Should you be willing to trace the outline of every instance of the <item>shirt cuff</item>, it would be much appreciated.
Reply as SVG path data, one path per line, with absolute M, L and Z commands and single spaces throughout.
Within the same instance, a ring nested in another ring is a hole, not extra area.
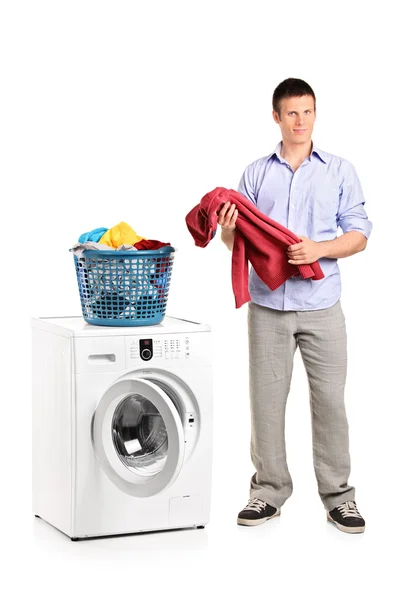
M 352 218 L 352 219 L 348 221 L 344 220 L 338 223 L 344 234 L 350 231 L 358 231 L 364 234 L 364 236 L 368 239 L 372 230 L 372 224 L 370 221 L 363 219 L 356 219 Z

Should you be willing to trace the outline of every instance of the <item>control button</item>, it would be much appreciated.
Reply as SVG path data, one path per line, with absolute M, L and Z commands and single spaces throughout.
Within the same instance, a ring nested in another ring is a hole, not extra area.
M 165 352 L 165 359 L 167 359 L 168 360 L 170 356 L 169 353 L 170 352 Z
M 153 355 L 153 342 L 152 338 L 148 338 L 144 339 L 139 339 L 139 343 L 140 353 L 141 358 L 146 361 L 151 359 Z

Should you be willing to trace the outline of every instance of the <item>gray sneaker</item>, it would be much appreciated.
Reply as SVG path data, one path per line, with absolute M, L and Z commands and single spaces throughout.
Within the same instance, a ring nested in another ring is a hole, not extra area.
M 249 499 L 247 506 L 238 514 L 237 522 L 239 525 L 252 526 L 261 524 L 272 518 L 280 515 L 280 509 L 278 509 L 257 498 Z

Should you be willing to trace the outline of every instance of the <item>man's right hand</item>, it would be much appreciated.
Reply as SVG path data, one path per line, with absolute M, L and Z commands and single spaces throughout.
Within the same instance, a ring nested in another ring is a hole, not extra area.
M 218 214 L 218 218 L 217 222 L 221 227 L 223 231 L 233 231 L 236 227 L 236 222 L 238 214 L 238 211 L 233 203 L 232 206 L 228 200 L 221 209 Z

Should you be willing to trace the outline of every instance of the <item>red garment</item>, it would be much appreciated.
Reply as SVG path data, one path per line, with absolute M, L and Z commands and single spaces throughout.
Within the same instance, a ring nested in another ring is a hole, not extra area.
M 134 244 L 134 247 L 139 250 L 153 250 L 161 248 L 161 247 L 170 245 L 170 243 L 165 243 L 155 240 L 142 239 L 142 240 Z
M 289 263 L 286 251 L 288 246 L 301 242 L 297 236 L 279 223 L 273 220 L 258 210 L 256 206 L 243 195 L 234 190 L 221 187 L 217 187 L 202 198 L 200 204 L 196 205 L 186 216 L 186 224 L 195 241 L 195 246 L 206 247 L 217 230 L 218 213 L 225 202 L 229 201 L 235 204 L 238 211 L 232 255 L 232 284 L 237 309 L 251 299 L 248 289 L 248 260 L 252 265 L 255 271 L 260 278 L 271 290 L 275 290 L 293 275 L 299 275 L 304 278 L 310 278 L 316 280 L 322 279 L 324 275 L 318 261 L 311 264 L 293 265 Z
M 170 268 L 170 260 L 169 256 L 153 258 L 156 267 L 155 276 L 149 279 L 149 282 L 158 289 L 158 300 L 163 299 L 165 294 L 165 274 L 168 268 Z M 138 250 L 155 250 L 165 246 L 170 246 L 170 243 L 165 243 L 155 240 L 143 239 L 133 245 Z

